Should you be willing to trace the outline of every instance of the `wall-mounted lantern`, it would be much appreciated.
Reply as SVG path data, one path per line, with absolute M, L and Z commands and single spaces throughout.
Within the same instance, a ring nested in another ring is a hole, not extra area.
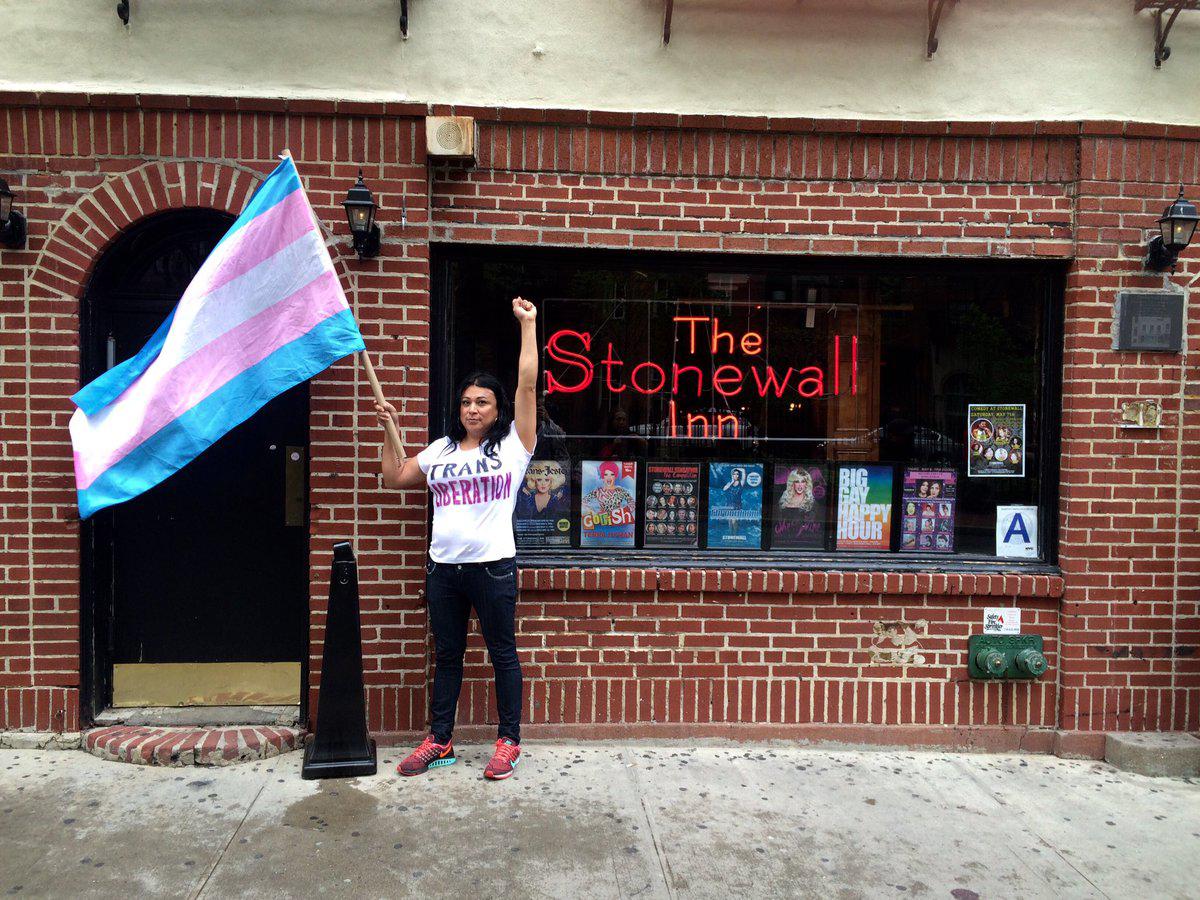
M 1158 223 L 1160 234 L 1155 236 L 1148 244 L 1145 267 L 1152 270 L 1161 271 L 1175 266 L 1178 256 L 1191 242 L 1200 218 L 1197 213 L 1197 207 L 1184 198 L 1182 186 L 1178 198 L 1166 208 Z
M 25 217 L 13 208 L 14 195 L 4 180 L 0 178 L 0 242 L 11 249 L 21 249 L 25 247 L 27 230 Z
M 350 189 L 343 204 L 353 239 L 353 245 L 360 259 L 376 257 L 380 251 L 380 229 L 374 222 L 376 207 L 372 194 L 365 184 L 360 169 L 357 181 Z

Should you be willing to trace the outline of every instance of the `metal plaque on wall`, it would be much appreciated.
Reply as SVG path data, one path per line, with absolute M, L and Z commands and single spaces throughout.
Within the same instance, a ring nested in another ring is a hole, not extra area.
M 1127 351 L 1178 352 L 1182 351 L 1184 295 L 1175 291 L 1123 291 L 1118 293 L 1114 312 L 1113 349 Z

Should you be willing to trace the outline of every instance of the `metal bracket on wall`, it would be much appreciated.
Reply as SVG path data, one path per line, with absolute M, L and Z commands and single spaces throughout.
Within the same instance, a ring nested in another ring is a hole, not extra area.
M 408 35 L 409 16 L 408 11 L 408 0 L 400 0 L 400 5 L 401 9 L 400 16 L 400 28 L 403 37 L 407 39 Z
M 946 5 L 956 6 L 957 0 L 927 0 L 927 42 L 926 47 L 927 59 L 931 58 L 938 48 L 937 30 Z M 664 7 L 663 32 L 663 45 L 669 45 L 671 34 L 674 0 L 665 0 Z
M 1153 10 L 1155 25 L 1155 44 L 1154 49 L 1155 67 L 1160 69 L 1162 62 L 1170 57 L 1171 51 L 1166 42 L 1179 13 L 1184 10 L 1200 10 L 1200 0 L 1135 0 L 1135 13 L 1145 10 Z M 1163 18 L 1168 13 L 1165 24 Z
M 958 0 L 927 0 L 927 35 L 926 58 L 931 59 L 938 49 L 939 43 L 937 32 L 944 9 L 947 3 L 953 6 Z

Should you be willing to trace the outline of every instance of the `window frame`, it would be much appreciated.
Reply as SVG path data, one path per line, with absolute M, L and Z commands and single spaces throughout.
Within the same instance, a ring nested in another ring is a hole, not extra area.
M 1059 496 L 1065 284 L 1067 265 L 1061 261 L 913 257 L 817 257 L 786 254 L 684 253 L 674 251 L 594 249 L 435 242 L 430 245 L 430 312 L 429 433 L 432 439 L 446 433 L 449 394 L 460 374 L 455 359 L 450 303 L 452 267 L 455 262 L 538 264 L 552 259 L 556 265 L 631 266 L 651 260 L 658 266 L 773 273 L 785 265 L 803 274 L 844 276 L 938 274 L 985 274 L 990 270 L 1041 278 L 1044 284 L 1043 321 L 1044 345 L 1039 374 L 1040 422 L 1038 432 L 1041 465 L 1037 501 L 1042 560 L 1009 559 L 975 554 L 936 554 L 907 551 L 835 551 L 731 550 L 696 548 L 542 548 L 517 550 L 518 565 L 529 568 L 576 569 L 598 568 L 817 571 L 870 571 L 904 573 L 1008 573 L 1058 575 Z

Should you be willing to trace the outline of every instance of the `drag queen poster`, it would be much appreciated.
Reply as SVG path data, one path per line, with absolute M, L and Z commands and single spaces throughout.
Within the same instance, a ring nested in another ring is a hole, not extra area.
M 634 547 L 636 520 L 636 462 L 606 461 L 582 461 L 582 484 L 580 534 L 582 547 Z
M 561 463 L 555 460 L 535 460 L 528 465 L 522 486 L 518 493 L 514 513 L 514 528 L 517 545 L 524 548 L 555 546 L 566 546 L 570 544 L 570 507 L 566 474 Z
M 708 491 L 708 529 L 707 548 L 740 548 L 761 549 L 761 517 L 763 490 L 763 465 L 755 463 L 710 463 Z

